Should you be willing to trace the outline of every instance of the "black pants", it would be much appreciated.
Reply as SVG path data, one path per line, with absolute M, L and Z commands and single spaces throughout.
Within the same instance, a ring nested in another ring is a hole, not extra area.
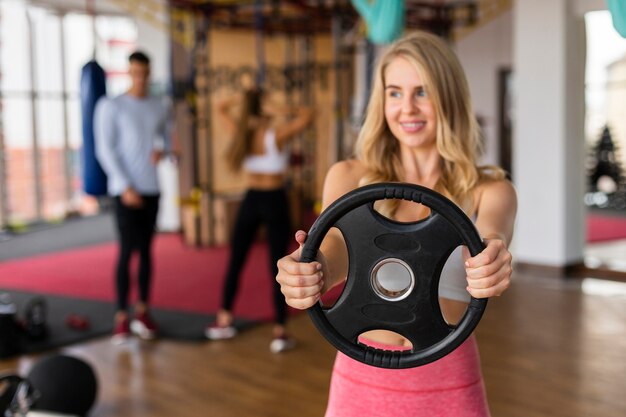
M 266 224 L 270 253 L 271 278 L 273 282 L 273 295 L 276 323 L 281 324 L 286 323 L 287 309 L 284 298 L 280 290 L 280 286 L 275 279 L 278 272 L 277 265 L 278 260 L 286 254 L 290 231 L 289 206 L 287 196 L 284 189 L 270 191 L 248 190 L 239 209 L 231 242 L 230 259 L 223 292 L 223 306 L 225 310 L 231 311 L 238 288 L 240 275 L 250 248 L 255 238 L 260 225 Z
M 140 258 L 138 278 L 139 290 L 139 301 L 148 303 L 152 270 L 152 264 L 151 249 L 155 228 L 159 202 L 159 195 L 142 196 L 144 203 L 141 208 L 131 208 L 122 204 L 120 197 L 115 197 L 115 213 L 118 231 L 119 247 L 119 254 L 116 272 L 117 310 L 126 310 L 128 306 L 129 284 L 130 286 L 129 264 L 133 251 L 138 250 Z

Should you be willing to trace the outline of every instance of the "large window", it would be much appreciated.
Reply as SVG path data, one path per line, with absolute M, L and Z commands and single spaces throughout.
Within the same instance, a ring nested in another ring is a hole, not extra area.
M 588 191 L 584 201 L 593 209 L 603 209 L 617 212 L 621 214 L 626 213 L 626 112 L 624 104 L 626 97 L 626 39 L 622 38 L 613 26 L 610 11 L 597 11 L 585 14 L 585 21 L 587 29 L 587 50 L 585 98 L 586 108 L 585 134 L 588 150 Z
M 131 19 L 114 16 L 99 16 L 95 19 L 85 14 L 59 12 L 27 5 L 20 1 L 2 0 L 0 6 L 0 154 L 0 228 L 43 220 L 60 219 L 72 213 L 91 213 L 98 210 L 97 202 L 82 192 L 81 154 L 82 138 L 80 103 L 80 79 L 82 66 L 95 57 L 107 73 L 108 94 L 119 94 L 129 84 L 125 71 L 126 58 L 135 45 L 137 34 L 135 25 Z

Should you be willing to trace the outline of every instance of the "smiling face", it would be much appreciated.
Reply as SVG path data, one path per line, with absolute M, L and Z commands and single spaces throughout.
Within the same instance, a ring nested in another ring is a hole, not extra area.
M 385 83 L 384 88 L 384 106 L 385 118 L 391 132 L 400 142 L 401 147 L 405 146 L 411 148 L 430 148 L 435 146 L 437 121 L 435 108 L 427 92 L 428 89 L 424 81 L 414 66 L 405 58 L 398 56 L 391 61 L 385 69 L 384 76 Z

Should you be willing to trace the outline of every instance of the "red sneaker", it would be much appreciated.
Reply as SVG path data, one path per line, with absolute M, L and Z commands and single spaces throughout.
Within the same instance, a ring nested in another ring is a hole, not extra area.
M 153 320 L 147 312 L 135 315 L 130 325 L 130 330 L 142 339 L 148 340 L 155 339 L 157 332 L 157 327 Z
M 125 342 L 131 335 L 128 318 L 124 318 L 124 319 L 116 322 L 111 340 L 112 343 L 117 345 Z

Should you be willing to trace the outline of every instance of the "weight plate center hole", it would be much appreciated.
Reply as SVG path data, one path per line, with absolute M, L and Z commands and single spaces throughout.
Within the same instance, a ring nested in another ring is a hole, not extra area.
M 376 294 L 383 299 L 389 301 L 398 301 L 407 297 L 415 286 L 415 278 L 413 272 L 407 263 L 398 258 L 388 258 L 379 262 L 372 270 L 371 281 L 372 287 Z

